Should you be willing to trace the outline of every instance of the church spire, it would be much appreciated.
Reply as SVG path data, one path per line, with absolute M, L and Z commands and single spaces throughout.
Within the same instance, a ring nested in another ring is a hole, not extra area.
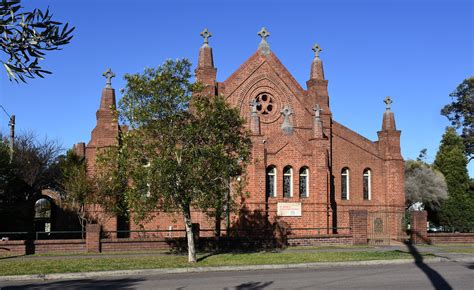
M 319 80 L 324 80 L 324 73 L 322 60 L 319 58 L 319 54 L 322 50 L 322 48 L 317 44 L 316 44 L 312 47 L 312 51 L 313 49 L 315 55 L 313 61 L 312 60 L 310 79 Z
M 393 102 L 391 98 L 388 96 L 384 99 L 384 103 L 386 104 L 386 109 L 383 116 L 382 131 L 387 131 L 392 130 L 390 131 L 395 131 L 396 129 L 395 119 L 393 111 L 391 111 L 390 107 Z
M 212 49 L 209 45 L 209 39 L 212 35 L 206 27 L 200 34 L 203 38 L 203 43 L 199 50 L 198 64 L 196 70 L 196 79 L 203 84 L 209 86 L 214 87 L 216 79 L 217 70 L 214 66 Z
M 201 68 L 214 68 L 212 49 L 209 45 L 209 38 L 213 36 L 212 35 L 208 30 L 206 27 L 200 34 L 203 38 L 203 43 L 199 51 L 198 67 Z
M 315 44 L 312 48 L 314 53 L 314 57 L 311 64 L 310 79 L 306 82 L 307 86 L 307 97 L 308 95 L 307 103 L 308 107 L 317 104 L 323 109 L 323 115 L 322 117 L 324 127 L 330 126 L 330 120 L 326 117 L 331 115 L 331 111 L 329 106 L 328 83 L 324 76 L 324 72 L 322 60 L 321 60 L 319 55 L 322 49 L 319 44 Z
M 102 75 L 106 78 L 106 84 L 102 91 L 101 99 L 99 108 L 96 113 L 96 118 L 97 122 L 95 127 L 92 132 L 91 140 L 88 145 L 94 147 L 102 147 L 116 144 L 119 130 L 118 122 L 114 112 L 116 105 L 115 91 L 112 87 L 111 80 L 115 75 L 109 67 Z
M 102 92 L 101 101 L 99 110 L 106 111 L 110 111 L 111 107 L 115 107 L 116 103 L 115 98 L 115 91 L 112 87 L 112 78 L 116 76 L 109 67 L 102 75 L 104 76 L 106 80 L 106 84 Z

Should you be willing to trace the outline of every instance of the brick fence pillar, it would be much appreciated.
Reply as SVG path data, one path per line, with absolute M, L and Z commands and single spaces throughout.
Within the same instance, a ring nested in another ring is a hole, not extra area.
M 368 245 L 368 230 L 367 232 L 368 224 L 368 212 L 365 210 L 349 210 L 349 225 L 351 228 L 351 232 L 353 239 L 353 245 Z
M 426 243 L 430 243 L 428 238 L 427 231 L 427 212 L 425 211 L 414 211 L 410 214 L 412 214 L 411 219 L 411 226 L 410 230 L 411 234 L 411 242 L 415 244 Z
M 101 228 L 99 224 L 87 224 L 86 227 L 86 248 L 88 253 L 99 253 L 101 249 L 100 248 L 100 242 Z

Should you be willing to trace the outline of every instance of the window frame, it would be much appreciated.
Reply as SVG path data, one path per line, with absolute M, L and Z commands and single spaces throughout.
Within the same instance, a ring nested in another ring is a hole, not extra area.
M 308 167 L 306 166 L 304 166 L 300 168 L 299 175 L 299 184 L 298 182 L 299 194 L 300 198 L 309 198 L 309 178 L 310 172 Z M 301 184 L 301 179 L 302 177 L 306 177 L 305 183 L 305 187 L 306 191 L 304 196 L 302 195 Z
M 344 167 L 341 171 L 341 200 L 350 200 L 350 171 L 348 167 Z M 346 195 L 344 199 L 343 196 L 343 178 L 346 178 L 345 187 L 346 191 Z
M 370 201 L 372 196 L 372 191 L 371 193 L 372 185 L 371 187 L 372 179 L 372 173 L 370 168 L 366 168 L 363 172 L 363 199 L 367 201 Z M 365 178 L 367 175 L 367 197 L 366 199 L 365 184 L 366 180 Z
M 293 168 L 290 166 L 288 165 L 283 168 L 283 190 L 283 197 L 285 198 L 289 198 L 293 197 Z M 289 196 L 286 196 L 285 191 L 285 177 L 288 177 L 288 175 L 290 179 L 289 183 L 290 185 L 289 192 Z M 289 168 L 289 173 L 286 173 L 286 172 Z
M 265 183 L 265 193 L 268 198 L 273 198 L 277 197 L 277 173 L 276 166 L 271 165 L 269 166 L 268 166 L 266 170 Z M 269 195 L 268 186 L 269 184 L 268 179 L 269 181 L 269 176 L 273 176 L 273 182 L 272 186 L 273 190 L 273 195 Z

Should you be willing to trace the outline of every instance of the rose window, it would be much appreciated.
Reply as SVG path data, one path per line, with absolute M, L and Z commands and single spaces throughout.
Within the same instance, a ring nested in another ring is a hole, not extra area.
M 258 112 L 264 115 L 270 114 L 275 108 L 273 97 L 270 94 L 266 93 L 262 93 L 256 97 L 256 102 L 257 100 L 258 104 L 256 108 Z

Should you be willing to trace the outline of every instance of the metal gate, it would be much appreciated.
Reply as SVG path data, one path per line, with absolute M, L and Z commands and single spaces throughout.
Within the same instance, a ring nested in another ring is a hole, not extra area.
M 391 235 L 390 237 L 390 232 L 389 213 L 383 212 L 368 212 L 368 241 L 369 245 L 380 246 L 386 245 L 390 245 Z

